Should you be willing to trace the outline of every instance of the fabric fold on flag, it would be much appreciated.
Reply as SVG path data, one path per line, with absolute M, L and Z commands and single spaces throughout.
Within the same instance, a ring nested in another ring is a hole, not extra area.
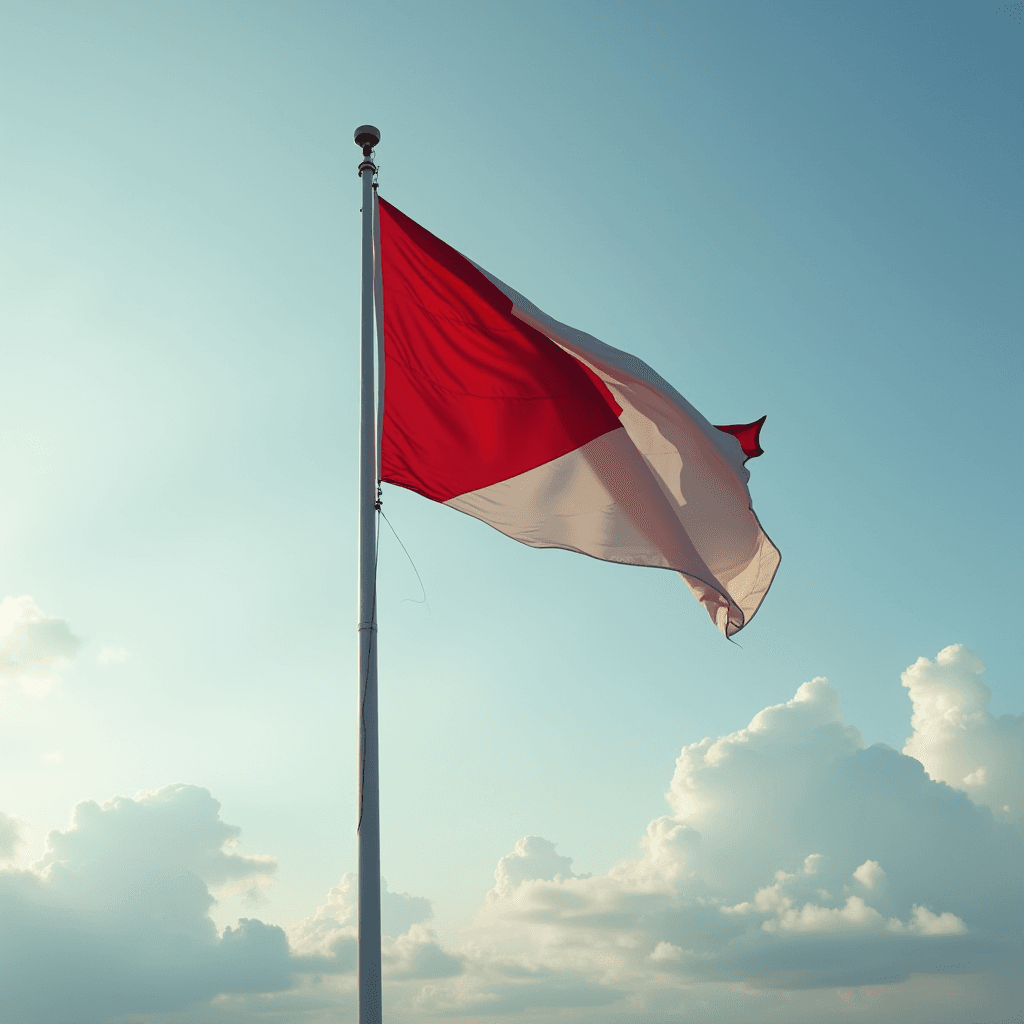
M 378 262 L 383 302 L 384 398 L 380 477 L 478 518 L 508 536 L 529 546 L 564 548 L 612 562 L 672 569 L 681 574 L 720 630 L 731 637 L 753 617 L 773 580 L 781 558 L 752 511 L 745 461 L 761 454 L 759 430 L 765 420 L 716 428 L 643 361 L 556 320 L 380 198 Z

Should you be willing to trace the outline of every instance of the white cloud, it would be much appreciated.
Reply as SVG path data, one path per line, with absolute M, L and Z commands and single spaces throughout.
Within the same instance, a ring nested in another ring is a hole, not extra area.
M 937 915 L 917 904 L 911 906 L 907 922 L 895 917 L 887 918 L 859 895 L 850 895 L 842 906 L 826 906 L 808 901 L 798 906 L 797 894 L 802 887 L 799 875 L 778 871 L 774 885 L 758 890 L 753 903 L 746 901 L 734 906 L 722 905 L 719 910 L 728 915 L 758 913 L 765 915 L 760 927 L 767 932 L 859 932 L 863 934 L 885 932 L 896 934 L 929 936 L 965 934 L 968 930 L 964 921 L 947 911 Z M 876 861 L 867 860 L 853 872 L 853 877 L 867 889 L 875 889 L 885 879 L 885 872 Z M 830 898 L 827 891 L 817 890 L 820 899 Z
M 408 894 L 389 891 L 386 881 L 381 878 L 381 913 L 383 934 L 393 938 L 406 934 L 413 925 L 424 924 L 434 918 L 433 909 L 430 900 Z
M 885 876 L 885 872 L 878 862 L 873 860 L 867 860 L 857 867 L 852 874 L 855 879 L 868 889 L 872 889 L 883 880 Z
M 809 854 L 805 859 L 803 869 L 805 875 L 813 875 L 818 874 L 822 867 L 823 857 L 819 854 Z
M 859 896 L 850 896 L 842 908 L 825 907 L 806 902 L 800 909 L 788 908 L 779 914 L 778 920 L 767 920 L 761 925 L 765 931 L 828 932 L 841 930 L 852 930 L 864 933 L 876 933 L 884 930 L 889 933 L 925 936 L 964 935 L 968 930 L 964 922 L 955 915 L 948 912 L 936 915 L 924 907 L 914 905 L 907 923 L 895 918 L 886 919 Z
M 51 689 L 60 671 L 68 667 L 84 641 L 73 634 L 65 620 L 45 616 L 28 595 L 17 598 L 7 596 L 0 604 L 0 684 L 13 683 L 32 695 L 43 695 Z
M 444 949 L 431 929 L 423 922 L 433 917 L 430 900 L 390 891 L 381 879 L 382 943 L 382 964 L 385 987 L 392 1002 L 411 999 L 422 983 L 462 975 L 464 968 L 462 955 Z M 288 936 L 293 955 L 292 968 L 306 977 L 301 985 L 329 995 L 328 1002 L 345 1004 L 351 994 L 351 985 L 336 984 L 340 976 L 353 976 L 357 965 L 356 894 L 357 876 L 349 872 L 329 894 L 328 901 L 310 916 L 288 927 Z
M 912 733 L 902 752 L 921 761 L 930 777 L 967 792 L 973 801 L 990 808 L 995 816 L 1024 827 L 1024 716 L 1005 715 L 997 719 L 987 710 L 992 693 L 979 679 L 985 668 L 982 658 L 961 644 L 944 648 L 933 662 L 923 657 L 901 675 L 913 703 Z
M 276 861 L 266 856 L 245 856 L 234 852 L 241 830 L 219 820 L 219 803 L 203 788 L 179 784 L 137 794 L 135 798 L 115 798 L 102 805 L 90 800 L 77 804 L 69 829 L 51 831 L 43 857 L 32 866 L 44 879 L 69 870 L 77 871 L 76 865 L 116 865 L 117 872 L 145 873 L 186 872 L 208 885 L 220 885 L 233 880 L 266 875 L 276 871 Z
M 912 909 L 912 918 L 907 929 L 923 935 L 957 935 L 964 934 L 967 930 L 966 924 L 950 912 L 945 912 L 939 915 L 934 914 L 926 908 L 915 905 Z
M 1000 971 L 1021 954 L 1018 923 L 1023 907 L 1019 882 L 1024 865 L 1021 833 L 927 776 L 917 761 L 885 746 L 867 747 L 859 731 L 845 722 L 838 695 L 824 678 L 801 685 L 793 699 L 756 714 L 746 729 L 683 747 L 667 797 L 674 814 L 652 821 L 642 842 L 643 856 L 590 879 L 573 876 L 568 858 L 555 859 L 553 844 L 530 836 L 497 866 L 496 881 L 470 933 L 474 942 L 566 977 L 645 997 L 675 977 L 678 995 L 695 985 L 741 985 L 751 991 L 800 993 L 828 987 L 909 984 L 910 976 L 960 971 Z M 501 1003 L 506 984 L 471 961 L 461 982 L 482 1006 Z M 793 1003 L 793 1019 L 813 1020 L 821 1011 L 798 1012 Z
M 353 892 L 357 876 L 348 872 L 337 886 L 329 891 L 328 902 L 320 907 L 310 916 L 290 926 L 288 930 L 289 945 L 297 956 L 308 958 L 318 958 L 325 973 L 346 973 L 355 969 L 356 959 L 356 937 L 354 897 Z
M 97 656 L 97 663 L 104 664 L 121 663 L 127 660 L 130 656 L 128 651 L 121 647 L 106 646 L 101 649 Z
M 347 873 L 336 888 L 330 890 L 327 903 L 318 908 L 312 915 L 291 925 L 288 930 L 289 942 L 297 956 L 328 959 L 319 965 L 326 973 L 345 973 L 354 969 L 355 960 L 356 916 L 355 906 L 357 878 L 356 873 Z M 432 904 L 428 899 L 389 891 L 386 881 L 381 878 L 381 922 L 383 936 L 394 941 L 433 918 Z
M 661 941 L 656 944 L 650 955 L 650 959 L 656 961 L 675 961 L 680 960 L 685 956 L 684 952 L 680 947 L 665 941 Z
M 571 870 L 572 858 L 561 856 L 555 852 L 555 844 L 541 837 L 527 836 L 517 842 L 512 853 L 501 858 L 495 872 L 494 898 L 507 893 L 526 880 L 551 880 L 576 877 Z
M 496 866 L 494 885 L 456 947 L 443 947 L 428 925 L 433 915 L 430 900 L 382 888 L 385 1016 L 397 1023 L 520 1017 L 537 1023 L 696 1019 L 722 1024 L 755 1019 L 776 1024 L 808 1024 L 837 1016 L 858 1024 L 950 1024 L 1007 1017 L 1024 993 L 1015 972 L 1020 959 L 1024 833 L 959 792 L 927 776 L 918 761 L 886 746 L 866 747 L 860 733 L 845 722 L 837 693 L 820 677 L 801 686 L 793 699 L 759 712 L 745 729 L 683 747 L 667 798 L 673 812 L 649 823 L 638 857 L 591 877 L 574 874 L 571 860 L 546 839 L 527 835 Z M 152 1024 L 229 1024 L 256 1019 L 272 1024 L 352 1018 L 356 951 L 353 875 L 346 876 L 321 908 L 283 933 L 252 920 L 218 938 L 207 915 L 210 885 L 242 884 L 270 873 L 272 863 L 239 856 L 208 792 L 175 786 L 129 801 L 79 805 L 73 827 L 51 836 L 48 853 L 31 872 L 0 872 L 0 907 L 29 959 L 6 961 L 5 932 L 0 934 L 0 987 L 13 977 L 16 1005 L 30 1024 L 59 1020 L 40 999 L 39 967 L 62 955 L 56 935 L 74 952 L 63 999 L 75 992 L 75 1024 L 135 1011 Z M 94 985 L 85 1015 L 78 1010 L 83 979 Z M 116 991 L 109 963 L 134 980 Z M 975 736 L 985 766 L 998 763 Z M 162 1016 L 151 999 L 154 990 L 165 1000 Z
M 293 967 L 283 931 L 249 919 L 218 936 L 208 912 L 213 902 L 208 886 L 271 873 L 276 866 L 270 858 L 244 856 L 234 851 L 239 831 L 219 820 L 219 804 L 202 788 L 179 785 L 100 805 L 90 801 L 77 805 L 70 827 L 50 832 L 43 857 L 28 870 L 0 870 L 0 990 L 4 991 L 3 1020 L 35 1023 L 64 1021 L 91 1024 L 118 1014 L 170 1010 L 205 1001 L 220 992 L 261 992 L 289 988 Z
M 850 896 L 842 908 L 823 907 L 807 902 L 799 910 L 789 906 L 781 908 L 777 920 L 765 920 L 761 927 L 768 932 L 775 930 L 809 932 L 824 932 L 842 929 L 851 929 L 859 931 L 881 931 L 885 925 L 885 920 L 879 912 L 868 905 L 859 896 Z
M 461 957 L 443 949 L 432 931 L 423 924 L 412 923 L 406 933 L 385 944 L 383 952 L 383 964 L 386 977 L 397 980 L 449 978 L 463 973 L 463 961 Z

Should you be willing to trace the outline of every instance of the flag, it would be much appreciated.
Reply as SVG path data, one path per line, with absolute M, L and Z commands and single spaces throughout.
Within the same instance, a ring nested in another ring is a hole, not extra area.
M 781 557 L 752 511 L 745 460 L 760 455 L 759 430 L 764 421 L 715 427 L 643 361 L 551 317 L 382 199 L 378 201 L 378 269 L 382 310 L 383 384 L 380 478 L 476 517 L 522 544 L 575 551 L 612 562 L 677 570 L 726 637 L 738 632 L 756 612 L 774 577 Z

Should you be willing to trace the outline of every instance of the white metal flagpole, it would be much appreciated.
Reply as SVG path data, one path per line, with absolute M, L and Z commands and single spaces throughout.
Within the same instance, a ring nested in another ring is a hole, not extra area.
M 382 1024 L 378 725 L 375 562 L 377 456 L 374 373 L 374 315 L 373 178 L 377 168 L 372 159 L 373 149 L 381 139 L 379 129 L 367 124 L 355 129 L 354 142 L 362 148 L 363 159 L 359 166 L 362 188 L 362 261 L 360 385 L 358 611 L 359 654 L 358 659 L 360 704 L 359 717 L 360 746 L 358 848 L 358 972 L 359 1024 Z

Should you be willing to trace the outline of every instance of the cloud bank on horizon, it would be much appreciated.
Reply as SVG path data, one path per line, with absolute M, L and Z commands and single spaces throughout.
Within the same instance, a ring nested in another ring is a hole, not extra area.
M 666 797 L 672 812 L 649 823 L 639 857 L 601 874 L 580 877 L 548 838 L 525 836 L 497 866 L 494 885 L 456 948 L 444 948 L 432 931 L 429 899 L 383 891 L 385 987 L 388 1020 L 528 1018 L 539 1021 L 677 1017 L 693 1013 L 708 1021 L 814 1021 L 839 1011 L 850 1021 L 1004 1021 L 1022 1002 L 1020 923 L 1024 909 L 1024 717 L 990 715 L 981 658 L 957 645 L 912 665 L 902 677 L 913 703 L 912 733 L 903 750 L 866 745 L 859 731 L 844 721 L 838 693 L 821 677 L 801 685 L 791 701 L 761 711 L 743 730 L 683 747 Z M 0 869 L 0 1023 L 288 1021 L 355 1018 L 353 877 L 347 875 L 313 914 L 285 929 L 250 919 L 218 935 L 208 912 L 218 891 L 245 884 L 269 885 L 274 859 L 235 852 L 239 830 L 222 822 L 213 796 L 196 786 L 177 785 L 127 798 L 78 804 L 70 827 L 50 833 L 44 855 L 29 870 Z M 0 815 L 0 857 L 10 856 L 19 834 L 17 821 Z

